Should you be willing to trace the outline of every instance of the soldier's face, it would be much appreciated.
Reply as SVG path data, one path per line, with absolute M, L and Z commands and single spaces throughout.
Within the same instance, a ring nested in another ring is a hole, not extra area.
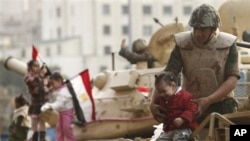
M 214 29 L 210 27 L 199 28 L 195 27 L 194 26 L 193 32 L 195 39 L 196 37 L 197 42 L 201 44 L 205 44 L 208 40 L 210 36 L 214 31 Z

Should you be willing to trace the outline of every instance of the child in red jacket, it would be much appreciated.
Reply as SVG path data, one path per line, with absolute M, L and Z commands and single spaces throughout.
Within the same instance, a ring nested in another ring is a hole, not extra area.
M 178 141 L 176 140 L 188 141 L 189 138 L 192 132 L 197 126 L 197 124 L 195 120 L 195 113 L 198 107 L 196 103 L 191 101 L 193 97 L 190 93 L 184 90 L 177 86 L 177 81 L 176 77 L 169 72 L 165 73 L 163 73 L 158 76 L 156 76 L 155 82 L 155 86 L 156 90 L 159 95 L 160 98 L 158 99 L 162 110 L 162 114 L 165 114 L 165 118 L 164 119 L 156 117 L 155 118 L 158 122 L 163 122 L 163 129 L 164 131 L 157 140 L 158 141 Z

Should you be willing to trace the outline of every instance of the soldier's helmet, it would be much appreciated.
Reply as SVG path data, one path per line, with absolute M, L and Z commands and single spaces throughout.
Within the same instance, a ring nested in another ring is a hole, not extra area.
M 132 45 L 132 51 L 136 53 L 140 53 L 141 52 L 147 47 L 146 42 L 144 39 L 138 39 L 134 41 Z
M 218 13 L 213 6 L 206 4 L 202 4 L 202 5 L 196 8 L 193 12 L 189 21 L 189 26 L 193 27 L 197 27 L 201 28 L 206 27 L 219 27 L 221 25 L 221 21 L 220 17 Z

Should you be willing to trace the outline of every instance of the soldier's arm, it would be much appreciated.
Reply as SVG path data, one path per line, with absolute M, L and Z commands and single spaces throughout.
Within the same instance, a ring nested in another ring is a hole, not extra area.
M 182 58 L 181 57 L 180 48 L 177 46 L 175 46 L 175 47 L 172 51 L 168 62 L 166 68 L 165 67 L 164 71 L 169 71 L 173 72 L 176 76 L 180 73 L 183 66 Z

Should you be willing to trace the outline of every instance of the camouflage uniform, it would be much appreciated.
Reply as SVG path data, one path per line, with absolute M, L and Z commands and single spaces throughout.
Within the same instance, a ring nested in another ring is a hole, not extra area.
M 153 63 L 155 60 L 151 55 L 146 46 L 145 43 L 141 43 L 145 41 L 141 39 L 137 39 L 139 40 L 134 41 L 132 47 L 133 52 L 131 52 L 128 50 L 124 48 L 121 48 L 120 52 L 119 50 L 119 55 L 120 55 L 125 58 L 132 64 L 136 64 L 138 62 L 146 61 L 148 66 L 148 68 L 152 68 L 153 67 Z
M 210 38 L 210 40 L 203 46 L 197 45 L 195 40 L 193 36 L 193 32 L 189 31 L 177 34 L 175 36 L 176 47 L 172 51 L 169 61 L 164 71 L 171 71 L 178 75 L 182 71 L 183 84 L 182 82 L 183 89 L 185 89 L 194 95 L 195 98 L 199 98 L 208 96 L 212 93 L 230 76 L 237 76 L 239 79 L 238 59 L 238 55 L 235 43 L 236 39 L 233 35 L 221 32 L 217 28 L 216 34 Z M 220 21 L 219 17 L 213 10 L 210 6 L 204 4 L 204 5 L 195 10 L 190 20 L 189 25 L 193 27 L 217 27 L 220 25 Z M 219 102 L 213 104 L 199 117 L 198 122 L 200 122 L 208 115 L 213 112 L 217 112 L 221 114 L 230 113 L 234 112 L 237 105 L 236 101 L 233 97 L 233 92 L 231 92 Z M 203 18 L 207 16 L 209 19 Z M 214 81 L 214 84 L 210 83 Z M 203 14 L 207 14 L 206 16 Z

